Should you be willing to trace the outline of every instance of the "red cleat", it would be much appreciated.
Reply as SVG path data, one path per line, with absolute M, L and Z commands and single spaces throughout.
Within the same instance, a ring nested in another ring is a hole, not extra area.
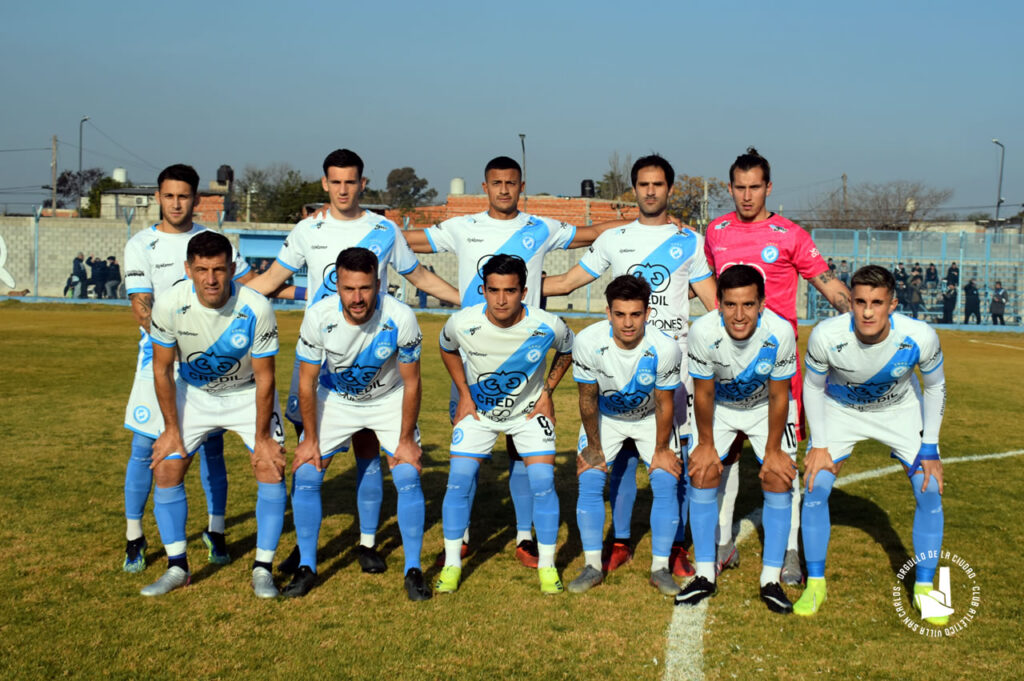
M 532 539 L 520 541 L 516 548 L 516 557 L 524 567 L 535 569 L 538 567 L 538 554 L 536 541 Z
M 688 558 L 688 554 L 687 549 L 683 546 L 673 544 L 670 554 L 669 562 L 673 575 L 681 577 L 688 577 L 695 575 L 695 570 Z
M 605 573 L 610 572 L 631 561 L 633 557 L 633 549 L 624 542 L 615 541 L 608 552 L 602 566 Z

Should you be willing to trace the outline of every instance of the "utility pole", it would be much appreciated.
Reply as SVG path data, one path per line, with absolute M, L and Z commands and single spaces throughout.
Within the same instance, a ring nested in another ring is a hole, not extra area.
M 519 137 L 521 142 L 522 154 L 522 175 L 521 182 L 525 184 L 526 180 L 526 170 L 525 133 L 519 133 Z M 523 206 L 525 211 L 527 204 L 527 196 L 524 191 L 523 198 Z
M 847 194 L 847 176 L 844 172 L 842 175 L 842 214 L 843 226 L 846 227 L 848 223 L 847 214 L 848 209 Z
M 81 217 L 82 201 L 82 163 L 83 151 L 82 147 L 83 127 L 84 123 L 91 118 L 88 116 L 83 116 L 80 121 L 79 138 L 79 146 L 78 183 L 78 202 L 77 200 L 78 217 Z
M 51 168 L 51 188 L 52 192 L 51 199 L 51 215 L 56 218 L 57 175 L 57 136 L 53 134 L 52 139 Z

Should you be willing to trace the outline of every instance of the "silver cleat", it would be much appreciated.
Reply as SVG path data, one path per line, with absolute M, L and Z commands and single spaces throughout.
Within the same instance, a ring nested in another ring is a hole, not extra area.
M 178 566 L 172 566 L 166 570 L 164 574 L 156 581 L 140 590 L 140 594 L 144 596 L 158 596 L 166 594 L 173 590 L 187 585 L 190 581 L 190 574 Z
M 576 578 L 568 584 L 568 591 L 572 593 L 583 593 L 603 582 L 603 576 L 602 572 L 590 565 L 586 565 Z
M 792 585 L 801 585 L 804 581 L 804 575 L 802 571 L 798 550 L 786 550 L 783 566 L 781 572 L 781 580 L 783 584 Z
M 273 580 L 272 574 L 266 569 L 262 567 L 255 567 L 252 572 L 252 588 L 257 598 L 271 599 L 279 596 L 279 592 Z
M 653 586 L 662 594 L 668 596 L 675 596 L 681 589 L 674 580 L 670 571 L 666 568 L 662 568 L 651 572 L 649 582 Z
M 717 565 L 716 573 L 718 574 L 727 569 L 739 567 L 739 556 L 738 551 L 733 540 L 727 544 L 717 546 Z

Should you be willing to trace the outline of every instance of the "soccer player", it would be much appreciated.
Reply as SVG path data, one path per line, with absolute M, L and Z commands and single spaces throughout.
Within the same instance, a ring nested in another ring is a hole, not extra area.
M 306 299 L 307 309 L 320 300 L 336 294 L 335 260 L 342 249 L 358 246 L 372 251 L 378 257 L 378 277 L 382 294 L 387 292 L 387 268 L 389 264 L 412 285 L 448 302 L 459 304 L 458 292 L 452 286 L 421 266 L 393 222 L 359 206 L 359 198 L 367 183 L 362 159 L 349 149 L 339 149 L 328 154 L 323 163 L 322 187 L 329 197 L 329 208 L 324 216 L 304 219 L 294 227 L 268 270 L 248 284 L 265 295 L 271 295 L 281 290 L 287 280 L 304 266 L 308 269 L 308 287 L 294 290 L 294 299 Z M 360 545 L 369 550 L 359 552 L 359 562 L 365 572 L 379 573 L 387 569 L 384 560 L 374 548 L 383 493 L 378 442 L 369 431 L 364 431 L 351 438 L 357 462 L 357 505 L 359 509 Z M 302 420 L 299 410 L 298 386 L 300 365 L 297 350 L 285 416 L 300 429 Z M 294 550 L 280 566 L 281 571 L 292 572 L 298 567 L 298 551 Z
M 747 264 L 756 268 L 765 279 L 766 307 L 790 322 L 797 335 L 796 301 L 798 276 L 802 276 L 824 296 L 839 313 L 846 313 L 850 308 L 849 290 L 829 267 L 807 232 L 791 221 L 767 210 L 766 201 L 772 190 L 770 164 L 751 146 L 734 161 L 729 170 L 729 188 L 736 210 L 711 221 L 706 232 L 704 246 L 708 262 L 717 275 L 733 264 Z M 719 498 L 720 505 L 718 551 L 719 569 L 738 566 L 739 558 L 732 536 L 734 510 L 739 481 L 738 470 L 734 464 L 742 450 L 742 439 L 738 438 L 725 462 Z M 785 584 L 799 584 L 803 580 L 798 551 L 799 509 L 799 482 L 793 479 L 795 500 L 782 579 Z M 800 415 L 802 386 L 798 363 L 791 387 Z M 799 417 L 795 424 L 798 438 L 803 440 Z
M 653 499 L 650 517 L 652 552 L 650 584 L 666 595 L 674 595 L 680 590 L 668 569 L 671 549 L 679 522 L 677 486 L 681 470 L 673 421 L 673 396 L 680 383 L 681 354 L 674 340 L 648 324 L 650 287 L 644 278 L 621 274 L 605 288 L 607 320 L 590 325 L 576 336 L 573 355 L 574 379 L 578 383 L 581 425 L 577 449 L 577 470 L 579 489 L 576 515 L 586 563 L 579 575 L 568 585 L 569 592 L 582 593 L 603 582 L 602 549 L 605 516 L 603 491 L 610 463 L 614 461 L 626 439 L 632 438 L 648 470 Z
M 411 601 L 427 600 L 432 596 L 419 567 L 425 513 L 424 498 L 420 484 L 421 454 L 417 425 L 422 389 L 420 375 L 421 332 L 411 308 L 379 290 L 378 261 L 373 252 L 360 246 L 342 250 L 336 259 L 337 292 L 308 307 L 302 323 L 297 351 L 300 361 L 299 398 L 304 427 L 303 438 L 295 450 L 292 504 L 301 563 L 283 596 L 303 597 L 315 583 L 317 545 L 322 517 L 321 486 L 328 466 L 356 432 L 365 427 L 373 431 L 384 447 L 397 493 L 397 516 L 405 553 L 405 588 Z M 373 550 L 360 544 L 357 555 Z
M 479 459 L 489 458 L 499 432 L 510 436 L 525 463 L 533 497 L 533 521 L 537 531 L 538 573 L 542 593 L 558 594 L 564 590 L 553 562 L 559 522 L 559 506 L 554 484 L 555 433 L 552 393 L 571 363 L 573 334 L 559 317 L 522 303 L 526 293 L 527 269 L 522 257 L 498 253 L 481 267 L 485 302 L 466 308 L 452 315 L 442 329 L 440 341 L 442 359 L 458 390 L 459 398 L 455 413 L 448 484 L 442 507 L 445 563 L 434 589 L 439 593 L 451 593 L 458 589 L 461 574 L 463 537 L 469 522 L 471 490 L 479 467 Z M 546 380 L 543 373 L 545 357 L 552 346 L 556 351 Z
M 825 563 L 830 533 L 829 496 L 837 476 L 856 443 L 870 438 L 888 446 L 907 472 L 916 503 L 913 526 L 914 553 L 917 558 L 913 600 L 917 608 L 931 590 L 942 541 L 944 522 L 942 506 L 943 472 L 939 454 L 938 439 L 945 403 L 945 384 L 942 353 L 937 334 L 927 323 L 896 313 L 895 280 L 891 271 L 871 264 L 856 271 L 851 279 L 852 312 L 820 322 L 812 331 L 808 343 L 804 384 L 805 406 L 811 439 L 805 459 L 806 492 L 804 497 L 802 534 L 808 573 L 807 587 L 793 607 L 797 615 L 814 615 L 826 599 Z M 940 626 L 948 623 L 948 616 L 926 617 L 927 622 Z M 922 396 L 913 368 L 920 368 L 924 388 Z
M 257 530 L 255 559 L 252 572 L 252 586 L 257 598 L 272 598 L 278 595 L 271 573 L 272 560 L 282 530 L 286 500 L 284 477 L 284 437 L 275 386 L 274 357 L 278 350 L 278 333 L 275 316 L 268 300 L 251 289 L 233 284 L 232 246 L 225 236 L 207 231 L 194 236 L 188 243 L 186 269 L 189 281 L 180 281 L 155 302 L 151 323 L 154 382 L 165 429 L 153 445 L 154 513 L 168 559 L 168 569 L 157 581 L 141 589 L 142 596 L 159 596 L 189 583 L 190 576 L 186 553 L 187 500 L 183 480 L 194 453 L 208 434 L 226 429 L 238 433 L 251 453 L 251 463 L 258 486 L 256 505 Z
M 698 438 L 688 463 L 691 488 L 688 492 L 697 577 L 676 596 L 676 604 L 695 605 L 716 591 L 716 561 L 715 528 L 718 513 L 716 498 L 723 460 L 738 432 L 747 434 L 761 466 L 760 478 L 764 497 L 764 545 L 759 596 L 771 611 L 783 614 L 792 613 L 792 605 L 781 588 L 780 577 L 789 531 L 797 441 L 787 418 L 797 410 L 790 396 L 790 381 L 796 370 L 796 348 L 794 332 L 786 320 L 765 308 L 765 280 L 755 268 L 737 264 L 722 272 L 717 281 L 718 311 L 701 317 L 691 327 L 689 343 L 689 371 L 694 380 L 694 411 Z
M 689 290 L 693 290 L 707 309 L 713 309 L 715 290 L 714 280 L 704 255 L 703 238 L 688 227 L 677 227 L 668 220 L 668 202 L 674 187 L 674 170 L 667 160 L 656 154 L 637 159 L 631 170 L 631 179 L 637 198 L 640 215 L 635 222 L 603 233 L 593 244 L 577 265 L 564 274 L 545 278 L 544 295 L 564 295 L 596 279 L 610 268 L 614 277 L 626 274 L 645 278 L 651 287 L 649 324 L 675 339 L 683 359 L 682 382 L 674 396 L 674 414 L 680 446 L 684 456 L 689 444 L 688 401 L 690 379 L 685 369 L 689 312 Z M 612 475 L 614 540 L 605 570 L 612 570 L 631 559 L 630 526 L 632 504 L 636 494 L 635 468 L 626 468 L 619 480 L 614 469 Z M 685 485 L 679 485 L 681 521 L 672 549 L 671 568 L 676 576 L 693 575 L 683 544 L 685 529 Z
M 199 200 L 198 190 L 199 176 L 192 167 L 180 163 L 166 167 L 159 175 L 156 199 L 161 209 L 162 221 L 138 232 L 127 243 L 125 249 L 125 283 L 133 315 L 139 327 L 141 337 L 134 381 L 125 414 L 124 427 L 133 432 L 131 455 L 126 468 L 124 491 L 127 541 L 123 569 L 128 572 L 139 572 L 145 569 L 145 550 L 147 546 L 142 527 L 142 518 L 153 481 L 151 466 L 152 446 L 164 426 L 153 385 L 152 346 L 150 338 L 150 322 L 154 301 L 185 277 L 186 250 L 190 239 L 207 229 L 193 222 L 193 212 Z M 223 439 L 221 433 L 212 433 L 199 450 L 202 485 L 207 498 L 208 525 L 202 536 L 211 562 L 224 565 L 230 560 L 224 536 L 227 489 L 227 477 L 223 454 Z M 250 276 L 248 264 L 237 254 L 234 260 L 236 283 L 242 283 Z

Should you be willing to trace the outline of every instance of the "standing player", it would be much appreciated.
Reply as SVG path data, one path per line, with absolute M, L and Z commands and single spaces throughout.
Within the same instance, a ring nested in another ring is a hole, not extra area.
M 461 575 L 462 542 L 470 517 L 470 494 L 479 466 L 479 459 L 489 458 L 499 432 L 511 437 L 525 463 L 533 497 L 534 523 L 537 531 L 538 575 L 543 594 L 561 594 L 563 587 L 553 562 L 559 522 L 559 506 L 554 484 L 555 433 L 552 394 L 571 362 L 573 334 L 559 317 L 521 303 L 526 294 L 527 269 L 521 257 L 498 253 L 482 266 L 485 302 L 462 310 L 451 316 L 443 328 L 440 339 L 442 359 L 455 384 L 460 399 L 455 410 L 448 484 L 442 507 L 445 544 L 445 564 L 434 589 L 439 593 L 452 593 L 458 588 Z M 556 351 L 546 380 L 543 374 L 545 357 L 552 346 Z
M 369 249 L 357 247 L 342 250 L 336 261 L 337 293 L 309 306 L 303 319 L 297 351 L 300 361 L 299 398 L 304 427 L 303 438 L 295 451 L 292 504 L 301 562 L 290 585 L 282 593 L 287 597 L 303 597 L 315 583 L 317 546 L 322 516 L 320 489 L 328 465 L 356 432 L 365 427 L 373 431 L 380 440 L 387 455 L 397 493 L 397 516 L 405 553 L 405 586 L 409 599 L 416 601 L 432 597 L 419 568 L 425 509 L 420 481 L 421 455 L 417 422 L 422 390 L 419 363 L 422 337 L 414 314 L 408 306 L 379 291 L 378 260 Z M 359 544 L 357 555 L 373 550 Z
M 367 183 L 362 159 L 351 150 L 341 149 L 330 153 L 324 160 L 322 185 L 329 198 L 329 208 L 325 216 L 307 218 L 298 223 L 286 239 L 276 259 L 267 271 L 248 284 L 265 295 L 270 295 L 279 290 L 290 277 L 304 266 L 308 268 L 308 289 L 296 289 L 295 299 L 305 299 L 307 307 L 336 292 L 335 260 L 342 249 L 356 246 L 368 249 L 378 257 L 378 277 L 382 292 L 387 293 L 387 268 L 389 264 L 412 285 L 448 302 L 459 304 L 458 293 L 453 287 L 420 265 L 394 223 L 381 216 L 360 207 L 359 198 Z M 357 465 L 357 501 L 360 523 L 360 545 L 367 549 L 359 552 L 359 562 L 365 572 L 378 573 L 386 569 L 383 559 L 374 548 L 383 493 L 378 442 L 368 430 L 354 435 L 353 442 Z M 299 362 L 297 353 L 285 415 L 300 429 L 302 421 L 298 396 Z M 282 571 L 293 572 L 298 566 L 298 553 L 296 549 L 281 566 Z
M 687 417 L 690 380 L 685 368 L 689 311 L 689 292 L 691 287 L 708 310 L 713 308 L 715 293 L 714 280 L 705 258 L 702 237 L 688 227 L 678 228 L 668 220 L 668 202 L 674 186 L 674 170 L 667 160 L 655 154 L 637 159 L 631 170 L 631 178 L 640 211 L 637 221 L 602 234 L 576 266 L 564 274 L 545 278 L 544 295 L 564 295 L 596 279 L 610 268 L 614 277 L 626 274 L 645 278 L 652 288 L 649 324 L 675 339 L 684 360 L 681 370 L 683 382 L 675 394 L 674 416 L 680 443 L 684 456 L 690 439 Z M 606 568 L 612 570 L 632 558 L 629 521 L 636 487 L 635 474 L 628 470 L 619 483 L 618 496 L 628 496 L 629 503 L 619 503 L 618 497 L 612 501 L 615 538 Z M 672 572 L 680 576 L 692 574 L 683 544 L 685 529 L 685 485 L 679 485 L 681 519 L 672 551 Z
M 931 590 L 942 541 L 944 521 L 942 508 L 943 472 L 939 456 L 938 439 L 945 403 L 945 384 L 942 352 L 936 332 L 926 323 L 896 313 L 895 278 L 887 269 L 869 264 L 852 276 L 852 313 L 819 322 L 810 335 L 806 359 L 805 404 L 811 440 L 805 459 L 806 494 L 803 503 L 803 540 L 808 572 L 807 587 L 793 607 L 798 615 L 814 615 L 826 599 L 825 564 L 830 533 L 829 495 L 845 459 L 850 455 L 856 443 L 872 438 L 888 446 L 907 472 L 916 503 L 913 527 L 914 554 L 918 557 L 914 588 L 914 602 L 917 608 Z M 948 615 L 924 618 L 939 627 L 948 623 Z M 924 389 L 922 397 L 913 368 L 920 368 Z
M 186 248 L 191 237 L 207 229 L 193 222 L 193 212 L 199 201 L 198 188 L 199 176 L 191 166 L 176 164 L 164 169 L 159 175 L 156 197 L 161 209 L 162 221 L 138 232 L 127 243 L 125 249 L 125 282 L 133 313 L 141 334 L 135 378 L 125 415 L 124 426 L 133 432 L 131 455 L 126 468 L 124 491 L 127 541 L 123 569 L 129 573 L 145 570 L 145 549 L 147 545 L 142 528 L 142 518 L 153 481 L 151 461 L 153 443 L 163 430 L 163 423 L 153 386 L 152 347 L 149 334 L 153 303 L 175 283 L 185 277 Z M 207 497 L 208 524 L 203 537 L 211 563 L 224 564 L 230 560 L 224 537 L 227 479 L 223 455 L 223 439 L 221 433 L 213 433 L 199 449 L 202 486 Z M 235 256 L 235 280 L 241 284 L 250 276 L 249 267 L 241 257 Z
M 574 344 L 574 379 L 578 383 L 581 421 L 577 455 L 578 490 L 577 517 L 586 563 L 579 575 L 568 586 L 569 592 L 582 593 L 603 582 L 601 554 L 605 515 L 604 488 L 609 463 L 614 461 L 626 439 L 632 439 L 648 469 L 653 498 L 650 517 L 652 552 L 650 584 L 666 595 L 674 595 L 680 590 L 668 569 L 671 549 L 679 522 L 677 486 L 681 469 L 673 420 L 673 394 L 680 384 L 681 355 L 675 341 L 648 324 L 650 287 L 644 278 L 621 274 L 606 287 L 607 320 L 593 324 L 579 333 Z
M 770 164 L 751 147 L 730 166 L 729 191 L 735 203 L 735 211 L 718 218 L 708 225 L 704 247 L 708 262 L 716 274 L 735 264 L 748 264 L 758 270 L 765 279 L 766 308 L 788 320 L 797 334 L 796 300 L 798 276 L 804 277 L 842 314 L 850 309 L 849 290 L 828 266 L 808 233 L 790 220 L 768 211 L 766 201 L 772 190 Z M 739 482 L 738 470 L 734 464 L 742 450 L 742 440 L 738 439 L 726 460 L 719 497 L 719 533 L 718 562 L 721 569 L 738 565 L 739 559 L 732 536 L 733 515 Z M 795 500 L 782 580 L 786 584 L 799 584 L 803 578 L 800 568 L 797 538 L 799 527 L 799 482 L 793 479 Z M 790 387 L 800 414 L 802 385 L 798 365 Z M 803 438 L 799 418 L 794 423 L 799 440 Z
M 796 370 L 796 345 L 793 330 L 785 320 L 765 308 L 764 280 L 757 270 L 747 265 L 736 265 L 722 272 L 717 285 L 718 312 L 705 315 L 692 324 L 689 346 L 689 371 L 694 380 L 694 410 L 698 441 L 688 460 L 692 488 L 688 492 L 697 577 L 676 596 L 676 604 L 695 605 L 716 591 L 715 537 L 717 488 L 722 469 L 721 462 L 738 433 L 745 433 L 750 439 L 761 467 L 760 477 L 764 498 L 764 545 L 759 596 L 771 611 L 783 614 L 792 613 L 792 605 L 779 584 L 791 519 L 792 481 L 795 476 L 796 434 L 787 428 L 787 416 L 797 409 L 790 397 L 790 381 Z
M 154 383 L 165 427 L 152 449 L 155 482 L 154 513 L 168 559 L 168 569 L 157 581 L 141 590 L 143 596 L 158 596 L 189 583 L 190 576 L 186 553 L 187 500 L 183 480 L 193 454 L 209 433 L 230 429 L 239 434 L 250 451 L 253 471 L 258 484 L 256 553 L 252 573 L 252 586 L 258 598 L 272 598 L 278 595 L 270 570 L 283 525 L 286 501 L 282 423 L 275 389 L 274 356 L 278 350 L 278 329 L 270 302 L 254 291 L 230 282 L 234 272 L 231 243 L 221 235 L 207 231 L 194 236 L 188 243 L 186 269 L 190 281 L 179 282 L 155 303 L 152 320 Z

